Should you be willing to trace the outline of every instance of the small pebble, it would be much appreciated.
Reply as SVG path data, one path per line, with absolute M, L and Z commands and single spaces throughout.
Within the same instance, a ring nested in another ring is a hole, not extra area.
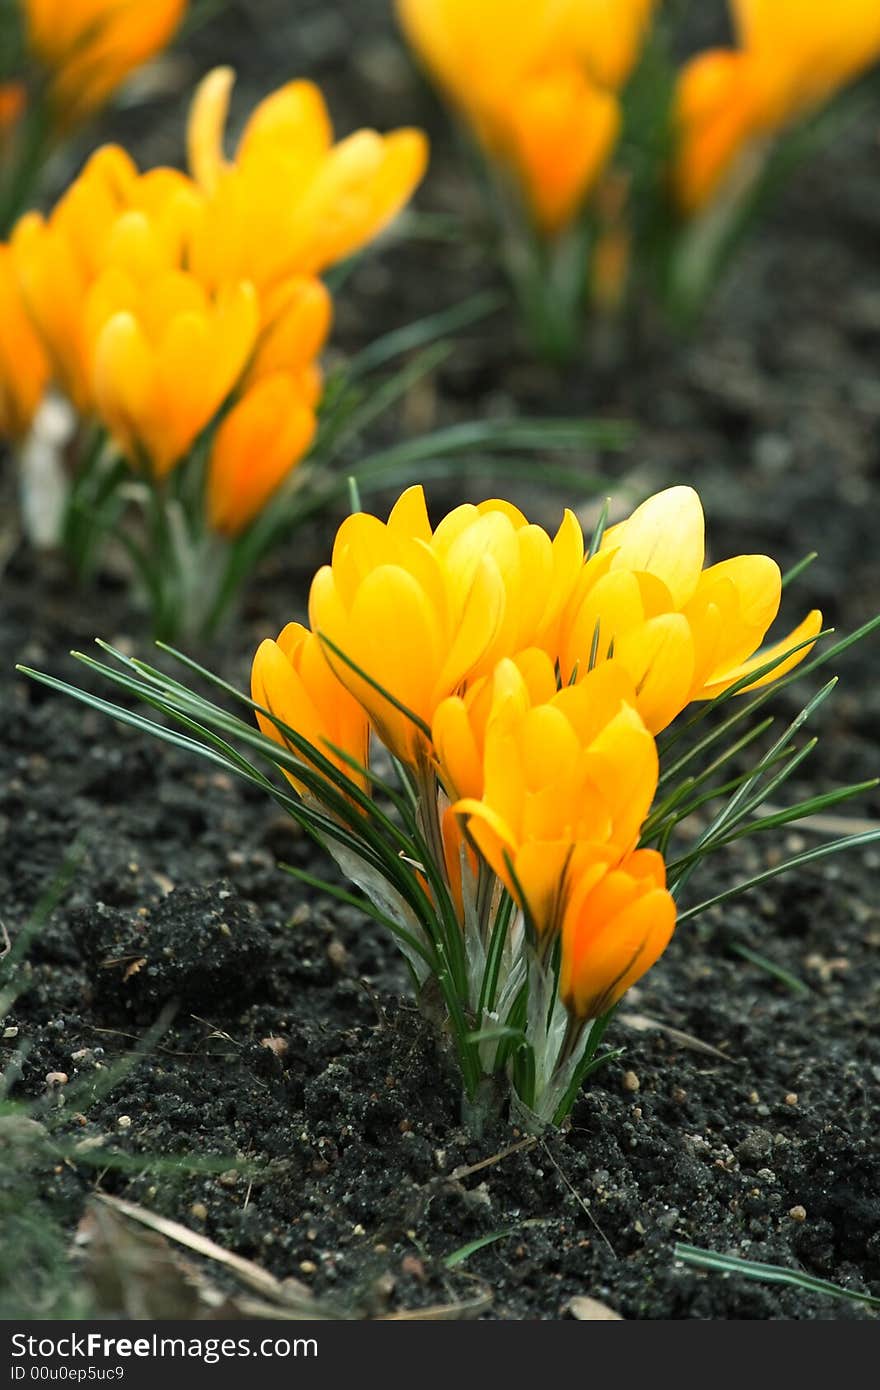
M 623 1086 L 626 1091 L 636 1093 L 640 1088 L 640 1081 L 638 1076 L 633 1070 L 628 1070 L 623 1077 Z
M 337 939 L 332 939 L 327 947 L 327 956 L 329 961 L 335 968 L 340 970 L 344 968 L 348 960 L 348 953 L 346 948 L 342 942 Z
M 807 1213 L 805 1209 L 802 1205 L 798 1204 L 789 1209 L 788 1215 L 791 1219 L 797 1222 L 803 1222 L 806 1218 Z
M 123 1115 L 117 1118 L 117 1127 L 122 1130 L 126 1130 L 130 1128 L 132 1124 L 132 1120 L 130 1116 L 126 1115 Z
M 307 1275 L 311 1275 L 317 1272 L 317 1266 L 315 1262 L 306 1259 L 299 1262 L 299 1268 L 302 1273 Z
M 784 1103 L 788 1106 L 793 1107 L 798 1104 L 798 1093 L 790 1092 L 784 1096 Z
M 20 1029 L 16 1026 L 9 1026 L 3 1029 L 3 1039 L 11 1039 L 17 1037 Z
M 190 1214 L 195 1220 L 202 1221 L 206 1221 L 208 1214 L 208 1210 L 204 1203 L 200 1202 L 194 1202 L 190 1208 Z
M 238 1170 L 234 1169 L 230 1169 L 221 1173 L 218 1179 L 219 1183 L 225 1187 L 232 1187 L 238 1182 L 239 1178 Z
M 60 1071 L 52 1071 L 45 1076 L 46 1084 L 51 1088 L 66 1085 L 69 1079 L 68 1074 Z

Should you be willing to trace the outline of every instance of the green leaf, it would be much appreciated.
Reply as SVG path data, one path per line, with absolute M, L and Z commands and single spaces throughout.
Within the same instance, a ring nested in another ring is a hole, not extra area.
M 793 994 L 809 996 L 812 992 L 810 987 L 800 978 L 763 955 L 738 942 L 729 942 L 729 950 L 783 983 Z
M 449 308 L 422 318 L 382 335 L 349 360 L 344 369 L 344 379 L 354 381 L 399 356 L 437 341 L 489 316 L 504 305 L 504 296 L 496 291 L 485 291 L 474 295 Z
M 451 1269 L 461 1264 L 478 1251 L 500 1240 L 508 1238 L 516 1233 L 516 1227 L 495 1232 L 476 1238 L 444 1257 L 443 1264 L 446 1269 Z
M 674 1248 L 675 1258 L 685 1263 L 699 1268 L 733 1274 L 760 1281 L 781 1284 L 838 1298 L 842 1298 L 880 1308 L 880 1297 L 853 1290 L 795 1269 L 720 1254 L 694 1246 L 678 1243 Z
M 731 899 L 782 874 L 843 851 L 865 847 L 880 840 L 880 829 L 846 837 L 821 845 L 794 857 L 716 895 L 678 913 L 678 924 L 695 917 L 710 907 Z

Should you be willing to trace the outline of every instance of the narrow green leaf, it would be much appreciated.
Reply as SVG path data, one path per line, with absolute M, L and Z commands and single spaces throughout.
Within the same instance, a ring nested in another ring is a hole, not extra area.
M 801 995 L 808 995 L 812 993 L 811 989 L 801 978 L 745 945 L 736 941 L 727 943 L 729 950 L 780 981 L 793 993 Z
M 498 291 L 484 291 L 467 298 L 449 309 L 424 317 L 376 338 L 348 362 L 344 370 L 345 378 L 353 381 L 399 356 L 437 341 L 489 316 L 503 306 L 505 297 Z
M 807 554 L 798 562 L 787 571 L 782 577 L 781 583 L 783 590 L 790 584 L 796 580 L 818 557 L 818 552 L 812 551 Z
M 710 907 L 739 895 L 780 875 L 831 855 L 847 850 L 863 848 L 880 840 L 880 829 L 846 837 L 821 845 L 794 857 L 677 914 L 679 924 L 696 916 Z
M 459 1265 L 480 1250 L 500 1240 L 508 1238 L 516 1233 L 516 1227 L 495 1232 L 476 1238 L 444 1257 L 443 1264 L 446 1269 L 451 1269 Z
M 721 1254 L 690 1245 L 677 1243 L 674 1248 L 675 1258 L 685 1263 L 699 1268 L 733 1274 L 756 1280 L 787 1285 L 804 1290 L 864 1303 L 872 1307 L 880 1307 L 880 1297 L 853 1290 L 795 1269 Z

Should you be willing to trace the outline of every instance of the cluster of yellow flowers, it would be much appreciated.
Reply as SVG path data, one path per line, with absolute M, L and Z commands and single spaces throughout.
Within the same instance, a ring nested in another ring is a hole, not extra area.
M 814 611 L 781 644 L 755 654 L 780 607 L 781 579 L 776 563 L 764 556 L 742 556 L 704 568 L 704 519 L 698 495 L 689 487 L 674 487 L 653 497 L 604 534 L 594 554 L 585 558 L 585 536 L 571 511 L 553 537 L 504 500 L 457 507 L 432 530 L 420 486 L 402 494 L 386 523 L 361 512 L 347 519 L 338 531 L 331 562 L 314 576 L 310 597 L 311 631 L 295 623 L 260 646 L 253 664 L 252 692 L 263 732 L 283 744 L 287 725 L 366 793 L 370 730 L 406 769 L 434 831 L 435 854 L 464 927 L 472 912 L 474 891 L 489 869 L 519 906 L 541 956 L 560 942 L 559 995 L 579 1025 L 606 1012 L 663 952 L 676 919 L 660 854 L 637 846 L 658 785 L 656 735 L 693 699 L 709 699 L 736 683 L 752 690 L 800 662 L 820 630 L 821 615 Z M 758 669 L 796 647 L 769 675 Z
M 435 77 L 470 122 L 487 154 L 510 165 L 517 175 L 540 228 L 549 234 L 559 231 L 577 213 L 613 151 L 621 126 L 620 92 L 634 67 L 656 0 L 459 0 L 396 0 L 404 31 Z
M 595 190 L 614 151 L 622 126 L 622 91 L 638 61 L 659 0 L 396 0 L 399 19 L 409 42 L 468 123 L 488 156 L 511 169 L 540 231 L 556 234 L 569 225 Z M 744 153 L 814 109 L 880 57 L 880 8 L 871 0 L 730 0 L 739 47 L 705 52 L 686 63 L 674 81 L 671 186 L 680 210 L 689 216 L 708 204 Z
M 0 84 L 0 176 L 14 163 L 20 128 L 30 114 L 37 126 L 45 127 L 38 146 L 47 146 L 99 109 L 134 70 L 150 59 L 171 41 L 185 14 L 188 0 L 158 0 L 146 5 L 137 0 L 15 0 L 6 22 L 18 19 L 28 60 L 37 68 L 31 84 L 22 76 L 5 74 Z M 18 439 L 26 433 L 50 378 L 50 361 L 23 304 L 9 247 L 0 243 L 0 314 L 5 329 L 0 338 L 0 438 Z M 30 148 L 28 158 L 39 163 L 40 151 Z M 32 110 L 38 102 L 46 108 L 43 116 Z M 18 173 L 35 176 L 38 170 L 23 168 Z
M 293 81 L 266 98 L 251 114 L 232 160 L 223 153 L 223 136 L 233 72 L 223 67 L 206 76 L 195 94 L 188 127 L 189 175 L 166 167 L 140 172 L 123 149 L 110 145 L 98 150 L 47 217 L 32 211 L 21 218 L 0 255 L 0 302 L 9 305 L 18 329 L 17 343 L 1 364 L 0 428 L 14 435 L 26 428 L 50 374 L 83 417 L 102 422 L 135 469 L 159 481 L 186 457 L 205 430 L 212 426 L 207 473 L 208 520 L 216 531 L 231 536 L 247 525 L 307 450 L 314 434 L 322 377 L 316 362 L 330 327 L 332 301 L 318 274 L 366 243 L 397 213 L 423 175 L 427 156 L 425 138 L 413 129 L 384 136 L 363 129 L 336 144 L 321 91 L 309 81 Z
M 729 0 L 739 46 L 700 53 L 683 68 L 678 81 L 674 114 L 679 143 L 674 173 L 675 191 L 681 207 L 689 214 L 700 210 L 718 193 L 743 156 L 828 100 L 835 92 L 861 74 L 880 57 L 880 7 L 872 0 L 840 0 L 833 5 L 820 0 Z

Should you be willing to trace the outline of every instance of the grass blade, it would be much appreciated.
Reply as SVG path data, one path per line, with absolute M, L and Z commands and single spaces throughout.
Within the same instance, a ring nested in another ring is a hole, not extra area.
M 859 1292 L 791 1268 L 724 1255 L 686 1244 L 675 1244 L 674 1257 L 686 1264 L 699 1268 L 733 1274 L 761 1281 L 786 1285 L 808 1291 L 864 1303 L 872 1307 L 880 1308 L 880 1297 Z

